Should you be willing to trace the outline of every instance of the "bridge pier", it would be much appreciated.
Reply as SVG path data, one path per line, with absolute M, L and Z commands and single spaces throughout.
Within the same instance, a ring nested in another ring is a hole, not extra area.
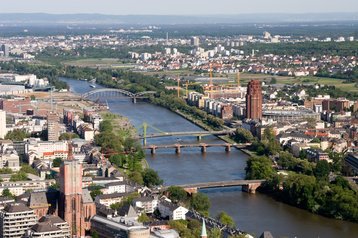
M 257 188 L 261 186 L 261 183 L 252 183 L 250 184 L 242 185 L 242 191 L 252 194 L 255 194 L 257 189 Z
M 149 150 L 151 150 L 151 154 L 153 155 L 156 154 L 156 147 L 153 147 Z
M 143 146 L 146 146 L 147 144 L 147 140 L 144 136 L 143 141 Z
M 175 153 L 178 154 L 182 153 L 181 152 L 181 146 L 179 145 L 177 145 L 175 149 Z
M 197 137 L 197 141 L 201 141 L 202 140 L 202 136 L 200 135 L 198 136 Z
M 201 151 L 202 153 L 206 153 L 207 152 L 207 148 L 206 145 L 202 145 L 201 147 Z
M 135 97 L 134 98 L 133 96 L 132 101 L 135 105 L 137 102 L 137 98 Z
M 227 152 L 231 152 L 231 145 L 229 144 L 227 144 L 225 148 L 226 153 Z

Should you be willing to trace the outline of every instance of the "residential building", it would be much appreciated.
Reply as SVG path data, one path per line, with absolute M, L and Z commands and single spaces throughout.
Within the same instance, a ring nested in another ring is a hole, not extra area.
M 158 205 L 158 210 L 159 210 L 162 217 L 164 218 L 168 218 L 171 220 L 185 220 L 186 218 L 186 214 L 188 211 L 189 210 L 181 206 L 179 206 L 165 200 L 161 200 Z
M 142 210 L 146 213 L 152 213 L 157 209 L 158 205 L 158 199 L 150 196 L 146 196 L 148 197 L 142 197 L 134 199 L 132 204 L 137 208 L 137 209 Z
M 48 141 L 58 141 L 60 135 L 59 134 L 59 118 L 57 114 L 53 112 L 50 112 L 47 116 L 47 121 Z
M 110 219 L 95 215 L 91 220 L 91 225 L 93 230 L 94 230 L 98 233 L 99 237 L 106 238 L 111 238 L 115 237 L 124 238 L 149 238 L 150 236 L 150 232 L 149 228 L 139 224 L 136 224 L 130 225 L 122 223 L 118 220 Z
M 115 193 L 111 194 L 103 194 L 96 197 L 95 200 L 96 203 L 104 205 L 108 207 L 113 204 L 118 203 L 120 203 L 125 196 L 129 196 L 128 195 L 127 193 Z
M 66 141 L 40 141 L 33 139 L 29 139 L 25 146 L 25 153 L 27 156 L 28 162 L 31 166 L 35 159 L 45 160 L 48 164 L 52 164 L 52 161 L 56 158 L 66 159 L 68 155 L 68 142 Z
M 21 203 L 13 203 L 6 206 L 3 211 L 0 211 L 0 238 L 22 238 L 31 227 L 36 224 L 37 220 L 36 216 L 33 210 L 32 210 L 25 205 Z

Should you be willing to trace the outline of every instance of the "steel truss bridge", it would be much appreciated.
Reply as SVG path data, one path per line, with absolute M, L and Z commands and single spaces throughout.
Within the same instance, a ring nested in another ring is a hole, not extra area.
M 137 102 L 137 99 L 141 99 L 148 98 L 150 94 L 151 95 L 152 95 L 156 93 L 155 91 L 148 91 L 136 93 L 133 93 L 126 90 L 120 89 L 104 88 L 102 89 L 96 89 L 83 94 L 81 96 L 82 99 L 88 99 L 92 97 L 96 96 L 100 98 L 101 96 L 105 97 L 106 96 L 112 96 L 116 97 L 124 95 L 131 98 L 134 104 L 135 103 Z

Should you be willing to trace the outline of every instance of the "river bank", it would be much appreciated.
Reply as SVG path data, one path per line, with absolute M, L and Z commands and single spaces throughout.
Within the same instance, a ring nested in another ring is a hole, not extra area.
M 358 224 L 325 218 L 277 201 L 266 195 L 259 193 L 252 195 L 242 192 L 240 188 L 220 188 L 201 191 L 210 197 L 211 205 L 210 214 L 214 215 L 224 211 L 234 218 L 237 227 L 259 237 L 263 230 L 270 230 L 275 237 L 315 238 L 320 237 L 330 238 L 345 237 L 354 237 L 358 232 Z M 186 184 L 242 179 L 245 177 L 245 171 L 247 156 L 238 150 L 234 150 L 230 153 L 225 153 L 222 149 L 211 148 L 208 154 L 202 154 L 198 149 L 191 149 L 183 150 L 179 156 L 171 150 L 161 150 L 155 155 L 146 152 L 146 160 L 151 168 L 157 171 L 165 181 L 165 185 Z M 108 101 L 111 112 L 120 114 L 130 119 L 131 123 L 138 129 L 144 121 L 164 131 L 198 131 L 199 128 L 171 111 L 151 104 L 141 102 L 134 104 L 128 99 L 103 98 Z M 74 80 L 66 80 L 74 92 L 81 94 L 91 90 L 87 82 Z M 176 144 L 176 138 L 156 138 L 149 141 L 154 144 Z M 203 137 L 203 143 L 219 143 L 218 138 L 213 136 Z M 183 141 L 187 143 L 197 143 L 196 138 L 190 137 L 183 137 Z M 98 84 L 96 88 L 103 88 Z

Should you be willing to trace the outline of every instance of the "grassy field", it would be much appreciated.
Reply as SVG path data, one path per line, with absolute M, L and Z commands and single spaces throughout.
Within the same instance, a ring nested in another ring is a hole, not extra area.
M 273 77 L 274 78 L 276 79 L 278 84 L 293 84 L 297 83 L 302 84 L 315 84 L 335 86 L 337 88 L 342 90 L 343 91 L 357 93 L 358 91 L 358 87 L 355 86 L 355 83 L 345 83 L 345 80 L 343 79 L 328 78 L 311 76 L 301 77 L 277 76 L 276 76 L 260 74 L 252 74 L 244 73 L 240 75 L 242 76 L 240 81 L 242 85 L 246 85 L 250 80 L 255 79 L 265 81 L 269 83 Z M 237 75 L 233 74 L 228 77 L 234 80 L 236 76 Z
M 63 63 L 66 65 L 68 65 L 82 67 L 109 68 L 130 68 L 134 66 L 130 64 L 123 64 L 121 60 L 113 58 L 105 58 L 97 59 L 93 58 L 89 58 L 87 59 L 83 59 L 71 61 L 67 61 Z

